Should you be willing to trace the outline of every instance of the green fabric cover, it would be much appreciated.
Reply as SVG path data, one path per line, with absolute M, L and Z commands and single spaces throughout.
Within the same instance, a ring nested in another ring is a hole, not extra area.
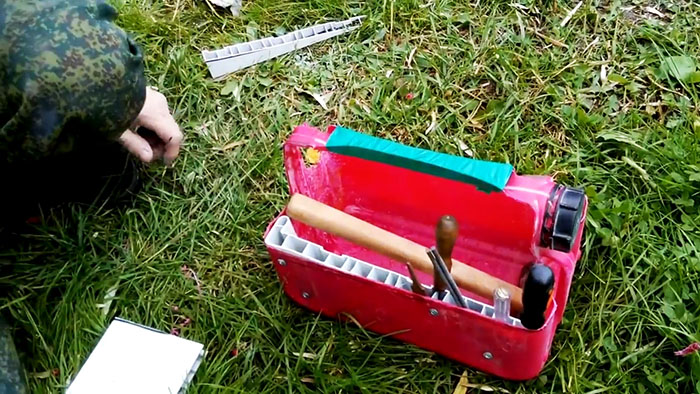
M 513 171 L 512 165 L 465 158 L 407 146 L 394 142 L 360 133 L 341 127 L 336 127 L 328 140 L 326 147 L 328 151 L 344 155 L 375 161 L 474 185 L 483 192 L 502 191 Z

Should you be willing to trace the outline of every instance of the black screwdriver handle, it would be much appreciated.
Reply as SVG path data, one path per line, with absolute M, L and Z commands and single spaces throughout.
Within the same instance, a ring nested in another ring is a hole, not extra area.
M 522 298 L 523 310 L 520 316 L 521 323 L 525 328 L 532 329 L 539 329 L 544 325 L 546 316 L 545 315 L 551 301 L 552 297 L 555 279 L 552 270 L 544 264 L 536 263 L 531 266 L 524 285 Z

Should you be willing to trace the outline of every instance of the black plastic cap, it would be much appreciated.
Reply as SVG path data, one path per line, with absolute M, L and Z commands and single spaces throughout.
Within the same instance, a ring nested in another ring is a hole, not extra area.
M 544 264 L 536 263 L 530 267 L 524 286 L 522 298 L 523 310 L 520 316 L 521 323 L 525 328 L 535 330 L 541 328 L 545 322 L 545 316 L 551 297 L 554 285 L 554 275 L 551 269 Z
M 578 232 L 585 199 L 585 195 L 582 190 L 565 187 L 560 196 L 555 211 L 549 247 L 557 251 L 568 252 L 572 249 L 574 243 Z

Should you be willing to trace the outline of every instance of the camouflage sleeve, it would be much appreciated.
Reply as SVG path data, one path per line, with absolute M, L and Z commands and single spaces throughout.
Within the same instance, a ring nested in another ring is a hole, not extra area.
M 145 82 L 143 60 L 140 49 L 125 32 L 112 23 L 118 14 L 115 9 L 101 0 L 1 0 L 0 8 L 0 162 L 18 162 L 43 158 L 89 145 L 91 141 L 117 138 L 136 119 L 145 99 Z
M 0 317 L 0 393 L 5 394 L 22 394 L 26 393 L 26 384 L 23 370 L 14 344 L 10 327 L 4 319 Z

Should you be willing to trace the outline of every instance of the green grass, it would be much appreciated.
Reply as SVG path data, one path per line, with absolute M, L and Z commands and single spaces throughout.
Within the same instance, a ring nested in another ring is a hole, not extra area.
M 671 56 L 687 56 L 697 61 L 700 54 L 700 10 L 696 1 L 676 0 L 664 6 L 641 0 L 587 1 L 564 28 L 559 23 L 576 2 L 559 2 L 558 7 L 524 0 L 525 10 L 499 1 L 396 0 L 345 2 L 338 0 L 245 0 L 241 19 L 220 8 L 213 12 L 205 0 L 128 0 L 118 4 L 121 26 L 133 33 L 145 49 L 149 80 L 168 97 L 186 134 L 185 148 L 174 169 L 150 168 L 145 188 L 133 201 L 114 207 L 71 204 L 44 213 L 43 220 L 20 235 L 20 241 L 0 252 L 4 264 L 2 310 L 14 328 L 33 393 L 61 392 L 86 358 L 111 318 L 121 316 L 168 332 L 185 315 L 193 320 L 180 335 L 204 343 L 209 352 L 189 392 L 286 392 L 451 393 L 465 370 L 471 385 L 484 385 L 513 393 L 700 392 L 700 355 L 678 358 L 672 352 L 700 339 L 700 214 L 700 123 L 697 86 L 664 73 L 661 62 Z M 405 143 L 464 156 L 467 146 L 477 158 L 511 162 L 521 174 L 555 174 L 560 182 L 586 188 L 591 203 L 582 258 L 575 272 L 570 299 L 546 366 L 539 378 L 521 383 L 503 381 L 414 347 L 303 310 L 284 296 L 260 237 L 267 224 L 283 208 L 287 193 L 280 146 L 294 126 L 306 121 L 320 127 L 335 123 Z M 259 36 L 359 14 L 368 15 L 363 27 L 356 32 L 237 73 L 221 83 L 210 80 L 199 52 Z M 333 92 L 327 112 L 297 88 L 315 92 Z M 202 282 L 202 292 L 180 271 L 184 264 L 194 270 Z M 99 306 L 114 288 L 117 294 L 106 313 Z M 662 19 L 642 10 L 654 5 L 667 16 Z

